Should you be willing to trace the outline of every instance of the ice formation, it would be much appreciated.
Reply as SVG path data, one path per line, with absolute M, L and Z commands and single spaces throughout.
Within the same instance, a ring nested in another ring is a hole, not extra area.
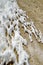
M 8 1 L 5 5 L 3 10 L 0 10 L 0 65 L 11 65 L 9 64 L 14 65 L 29 65 L 29 57 L 28 53 L 24 50 L 23 45 L 27 45 L 25 46 L 29 45 L 27 44 L 27 40 L 22 37 L 20 33 L 21 33 L 20 30 L 19 24 L 20 22 L 23 28 L 24 28 L 24 32 L 28 32 L 26 33 L 30 36 L 29 37 L 31 43 L 33 41 L 32 36 L 33 33 L 35 37 L 36 37 L 37 41 L 43 43 L 43 39 L 42 34 L 39 29 L 39 31 L 38 31 L 35 26 L 33 22 L 32 21 L 28 22 L 26 22 L 26 18 L 28 18 L 28 16 L 24 13 L 26 12 L 19 8 L 19 6 L 17 4 L 16 0 L 13 1 Z M 30 26 L 31 30 L 28 29 L 27 26 Z

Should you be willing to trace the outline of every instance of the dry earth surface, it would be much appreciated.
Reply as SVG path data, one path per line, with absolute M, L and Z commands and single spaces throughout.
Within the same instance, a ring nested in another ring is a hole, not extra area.
M 38 30 L 40 29 L 43 34 L 43 0 L 17 0 L 18 4 L 20 7 L 22 9 L 26 11 L 26 13 L 29 17 L 28 21 L 31 19 L 34 21 L 35 25 Z M 21 35 L 25 38 L 27 39 L 28 43 L 28 47 L 24 46 L 24 48 L 30 55 L 30 60 L 29 58 L 30 65 L 43 65 L 43 44 L 42 43 L 38 43 L 33 34 L 33 40 L 35 40 L 31 43 L 28 37 L 28 34 L 25 33 L 25 35 L 23 29 L 21 27 Z M 20 26 L 21 26 L 21 25 L 20 24 Z

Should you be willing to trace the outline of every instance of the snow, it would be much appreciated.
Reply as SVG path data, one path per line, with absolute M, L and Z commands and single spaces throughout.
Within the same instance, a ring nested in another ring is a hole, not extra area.
M 31 65 L 29 64 L 28 59 L 29 59 L 29 54 L 24 50 L 23 45 L 27 46 L 28 44 L 27 44 L 27 40 L 23 38 L 20 34 L 21 32 L 20 32 L 19 23 L 21 23 L 22 26 L 24 27 L 24 32 L 29 32 L 27 33 L 29 37 L 31 43 L 34 40 L 32 39 L 32 34 L 34 34 L 39 43 L 39 40 L 41 41 L 41 43 L 43 43 L 43 37 L 42 37 L 42 33 L 36 29 L 35 25 L 34 24 L 33 21 L 28 22 L 26 21 L 26 18 L 28 18 L 28 16 L 26 15 L 26 12 L 19 8 L 18 4 L 17 4 L 16 0 L 14 0 L 13 2 L 9 0 L 7 1 L 7 3 L 5 3 L 5 5 L 4 5 L 4 9 L 0 9 L 0 11 L 2 11 L 2 12 L 0 12 L 0 21 L 2 22 L 0 23 L 0 60 L 1 62 L 0 62 L 0 65 L 3 65 L 5 61 L 7 65 L 8 63 L 13 60 L 14 61 L 13 65 L 23 65 L 24 63 L 26 63 L 26 65 Z M 16 49 L 17 53 L 19 57 L 18 57 L 18 62 L 17 61 L 16 55 L 14 49 Z M 27 26 L 30 26 L 31 30 L 27 29 Z M 5 35 L 5 32 L 7 34 L 7 36 Z M 12 33 L 14 34 L 14 36 L 12 36 Z M 11 24 L 11 22 L 14 22 Z M 14 26 L 15 26 L 15 29 L 14 29 Z M 38 39 L 38 38 L 40 38 Z M 6 32 L 7 32 L 7 33 Z

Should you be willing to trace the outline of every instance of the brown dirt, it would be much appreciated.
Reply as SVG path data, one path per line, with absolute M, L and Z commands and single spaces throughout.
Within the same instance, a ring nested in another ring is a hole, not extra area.
M 33 20 L 37 29 L 40 29 L 43 34 L 43 0 L 17 0 L 18 4 L 19 5 L 21 9 L 25 10 L 27 15 L 29 16 L 29 18 Z M 29 63 L 30 61 L 30 65 L 43 65 L 43 44 L 42 43 L 38 43 L 35 38 L 33 34 L 33 38 L 34 42 L 30 43 L 30 41 L 27 34 L 26 33 L 24 34 L 22 27 L 21 29 L 21 35 L 25 38 L 27 39 L 28 43 L 28 47 L 24 47 L 26 51 L 30 54 L 30 58 Z

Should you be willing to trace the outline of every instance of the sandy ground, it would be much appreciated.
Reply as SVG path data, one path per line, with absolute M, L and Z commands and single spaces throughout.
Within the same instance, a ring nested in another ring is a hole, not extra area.
M 32 19 L 34 21 L 36 28 L 41 30 L 42 34 L 43 32 L 43 0 L 17 0 L 18 4 L 20 7 L 21 8 L 26 11 L 26 13 L 29 17 L 29 19 Z M 30 41 L 28 35 L 29 34 L 24 33 L 23 29 L 21 27 L 21 35 L 25 38 L 27 39 L 28 43 L 28 47 L 24 46 L 24 49 L 28 52 L 26 53 L 30 54 L 30 60 L 29 58 L 30 65 L 43 65 L 43 44 L 42 43 L 38 43 L 33 34 L 33 38 L 34 42 L 30 43 Z M 21 26 L 21 25 L 20 24 L 20 26 Z

